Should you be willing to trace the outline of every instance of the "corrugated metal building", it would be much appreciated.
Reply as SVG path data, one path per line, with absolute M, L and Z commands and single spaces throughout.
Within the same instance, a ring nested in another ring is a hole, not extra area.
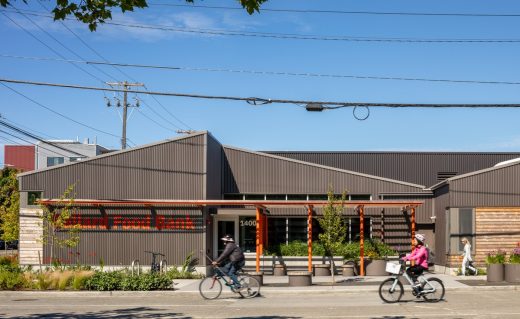
M 42 231 L 37 218 L 40 208 L 34 205 L 34 198 L 59 198 L 68 186 L 75 185 L 75 199 L 108 200 L 200 200 L 219 199 L 242 200 L 323 200 L 331 187 L 338 193 L 346 191 L 350 200 L 419 200 L 425 202 L 417 211 L 417 230 L 425 233 L 436 253 L 437 263 L 447 266 L 458 252 L 455 244 L 449 245 L 461 236 L 460 228 L 478 239 L 477 226 L 473 227 L 478 218 L 468 218 L 466 212 L 476 215 L 484 207 L 519 207 L 520 181 L 513 172 L 520 172 L 520 165 L 512 164 L 497 168 L 487 168 L 501 161 L 520 157 L 520 153 L 444 153 L 280 153 L 258 152 L 222 145 L 209 133 L 201 132 L 183 137 L 99 156 L 85 161 L 57 166 L 19 175 L 21 199 L 20 261 L 25 264 L 37 264 L 40 258 L 48 262 L 51 248 L 38 242 Z M 220 250 L 218 237 L 230 232 L 247 253 L 255 252 L 255 219 L 253 210 L 233 207 L 194 207 L 142 206 L 100 207 L 77 207 L 73 221 L 82 225 L 80 246 L 72 250 L 59 248 L 56 256 L 64 261 L 97 264 L 102 260 L 105 265 L 128 265 L 136 258 L 144 265 L 150 258 L 144 250 L 158 251 L 166 255 L 170 264 L 179 264 L 192 252 L 205 265 L 204 251 L 215 257 Z M 396 248 L 409 249 L 411 224 L 408 214 L 397 209 L 366 209 L 365 236 L 379 239 L 384 231 L 384 240 Z M 271 208 L 268 216 L 269 244 L 306 239 L 306 209 L 302 208 Z M 348 226 L 348 240 L 356 240 L 360 229 L 358 215 L 352 210 L 345 210 L 345 216 Z M 438 176 L 449 179 L 431 187 L 423 182 L 437 181 Z M 451 177 L 453 173 L 472 172 L 475 168 L 488 170 Z M 483 221 L 493 212 L 482 210 Z M 519 214 L 494 209 L 511 217 Z M 477 240 L 474 246 L 477 250 L 480 244 Z M 351 167 L 344 163 L 357 163 Z M 316 208 L 316 216 L 322 211 Z

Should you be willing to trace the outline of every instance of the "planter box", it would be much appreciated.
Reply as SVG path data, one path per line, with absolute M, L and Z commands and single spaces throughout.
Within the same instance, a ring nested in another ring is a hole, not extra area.
M 505 264 L 504 273 L 504 277 L 506 282 L 513 283 L 520 283 L 520 264 Z
M 371 260 L 367 259 L 366 261 L 365 259 L 365 275 L 370 276 L 387 276 L 388 274 L 386 271 L 386 265 L 387 261 L 385 260 Z
M 313 267 L 314 276 L 330 276 L 331 274 L 331 268 L 330 264 L 314 264 Z
M 342 276 L 348 277 L 355 276 L 357 275 L 355 267 L 353 264 L 347 264 L 341 266 L 342 270 Z
M 502 282 L 504 279 L 504 265 L 502 264 L 491 264 L 487 265 L 487 281 L 490 282 Z

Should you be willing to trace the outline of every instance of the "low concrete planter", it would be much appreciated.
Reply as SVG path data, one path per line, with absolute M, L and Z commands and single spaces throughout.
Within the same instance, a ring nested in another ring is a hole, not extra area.
M 367 259 L 366 261 L 365 259 L 365 274 L 368 276 L 387 276 L 388 274 L 386 271 L 386 265 L 387 261 L 385 260 L 378 260 L 374 259 L 374 260 Z
M 490 282 L 500 282 L 504 281 L 504 264 L 488 264 L 487 267 L 487 281 Z
M 311 286 L 312 284 L 312 272 L 304 271 L 292 271 L 287 273 L 289 280 L 289 286 L 293 287 L 296 286 Z
M 346 264 L 341 266 L 342 270 L 342 276 L 348 277 L 355 276 L 356 274 L 355 265 L 353 264 Z
M 263 284 L 263 277 L 264 273 L 262 272 L 248 272 L 247 274 L 256 279 L 257 279 L 261 287 Z
M 520 283 L 520 264 L 505 264 L 504 267 L 504 278 L 506 282 L 513 283 Z
M 287 272 L 285 264 L 275 264 L 273 268 L 273 275 L 276 276 L 284 276 L 288 273 Z
M 317 265 L 313 265 L 314 275 L 315 276 L 330 276 L 331 274 L 331 266 L 328 264 L 315 264 Z

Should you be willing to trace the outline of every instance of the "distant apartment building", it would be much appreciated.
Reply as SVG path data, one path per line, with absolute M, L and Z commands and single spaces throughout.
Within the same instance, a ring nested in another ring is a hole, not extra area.
M 35 145 L 5 145 L 4 152 L 4 165 L 8 167 L 13 167 L 25 172 L 68 163 L 76 162 L 110 152 L 110 150 L 93 142 L 92 144 L 87 138 L 83 143 L 72 140 L 50 140 L 43 142 L 39 142 Z

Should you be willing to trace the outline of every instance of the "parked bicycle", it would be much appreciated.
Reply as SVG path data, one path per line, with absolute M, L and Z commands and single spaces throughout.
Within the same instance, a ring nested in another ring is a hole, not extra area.
M 152 259 L 150 272 L 154 273 L 155 272 L 159 272 L 164 271 L 166 266 L 166 262 L 163 258 L 158 264 L 157 260 L 157 256 L 160 256 L 165 257 L 165 255 L 161 253 L 149 251 L 145 251 L 145 253 L 153 254 L 152 255 Z
M 231 291 L 239 294 L 244 298 L 252 298 L 258 295 L 260 291 L 260 285 L 257 279 L 247 274 L 240 270 L 236 273 L 240 287 L 239 289 L 236 289 L 232 280 L 224 273 L 220 267 L 213 265 L 214 275 L 203 279 L 199 285 L 199 292 L 204 299 L 215 299 L 219 297 L 222 291 L 222 281 L 224 285 L 230 287 Z M 213 260 L 206 256 L 212 263 Z
M 399 279 L 404 276 L 412 289 L 412 294 L 418 298 L 423 298 L 429 302 L 437 302 L 443 299 L 445 293 L 445 289 L 442 280 L 432 277 L 428 278 L 422 274 L 417 279 L 420 286 L 414 287 L 414 281 L 406 272 L 406 261 L 400 260 L 398 264 L 388 262 L 386 266 L 386 271 L 393 274 L 392 278 L 388 278 L 382 282 L 379 288 L 379 295 L 382 300 L 387 303 L 395 303 L 400 301 L 404 291 L 403 285 Z

